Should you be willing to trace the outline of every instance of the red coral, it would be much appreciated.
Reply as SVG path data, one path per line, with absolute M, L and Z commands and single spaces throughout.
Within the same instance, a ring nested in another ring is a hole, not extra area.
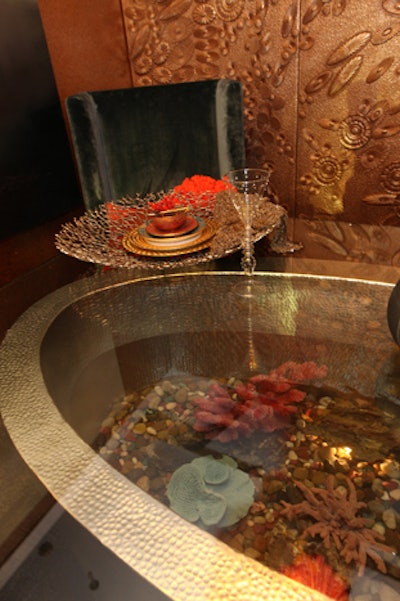
M 205 191 L 212 192 L 216 193 L 224 190 L 233 188 L 232 184 L 228 181 L 224 179 L 217 180 L 209 176 L 205 175 L 196 175 L 184 179 L 182 183 L 174 188 L 174 192 L 190 192 L 201 193 Z
M 302 554 L 297 556 L 292 565 L 283 568 L 282 573 L 291 578 L 320 592 L 337 601 L 347 601 L 349 597 L 348 594 L 348 586 L 339 576 L 335 574 L 330 566 L 325 561 L 323 557 L 319 555 L 312 557 L 306 554 Z
M 171 193 L 167 194 L 157 202 L 149 203 L 151 209 L 156 212 L 170 210 L 180 206 L 190 205 L 194 209 L 206 209 L 212 212 L 216 193 L 235 188 L 226 180 L 221 179 L 217 180 L 207 175 L 195 175 L 184 179 L 182 183 L 174 187 Z
M 260 392 L 267 391 L 272 389 L 283 392 L 287 389 L 300 382 L 308 380 L 325 378 L 327 374 L 327 368 L 325 365 L 318 367 L 315 363 L 310 361 L 299 364 L 292 361 L 287 361 L 266 375 L 262 374 L 254 376 L 249 380 L 253 383 L 256 384 Z
M 194 421 L 193 428 L 199 432 L 204 432 L 207 439 L 217 439 L 222 442 L 227 442 L 235 440 L 241 436 L 248 437 L 256 430 L 270 432 L 287 426 L 290 415 L 297 411 L 296 404 L 303 400 L 306 393 L 296 388 L 296 384 L 302 381 L 325 376 L 327 370 L 325 366 L 319 368 L 312 362 L 297 364 L 293 362 L 286 362 L 268 374 L 259 374 L 249 379 L 247 383 L 238 383 L 235 387 L 227 389 L 215 382 L 210 385 L 207 396 L 203 397 L 197 397 L 192 401 L 197 407 L 194 413 Z
M 288 361 L 272 371 L 268 374 L 260 374 L 250 378 L 248 386 L 255 386 L 256 394 L 259 401 L 273 407 L 277 413 L 283 416 L 296 412 L 296 408 L 292 404 L 300 402 L 305 398 L 305 392 L 294 387 L 302 381 L 314 379 L 320 379 L 325 377 L 327 373 L 327 366 L 318 367 L 314 362 L 307 362 L 300 364 L 294 362 Z

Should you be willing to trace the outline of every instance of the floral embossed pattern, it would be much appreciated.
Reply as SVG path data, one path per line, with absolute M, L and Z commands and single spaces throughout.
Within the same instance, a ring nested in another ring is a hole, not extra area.
M 122 0 L 133 83 L 138 86 L 217 78 L 239 79 L 243 86 L 248 163 L 261 167 L 269 165 L 275 169 L 270 182 L 280 201 L 295 216 L 398 226 L 399 176 L 398 156 L 400 143 L 400 96 L 396 92 L 400 78 L 400 66 L 397 60 L 400 28 L 400 13 L 397 2 L 390 0 L 368 0 L 358 3 L 347 0 L 269 0 Z

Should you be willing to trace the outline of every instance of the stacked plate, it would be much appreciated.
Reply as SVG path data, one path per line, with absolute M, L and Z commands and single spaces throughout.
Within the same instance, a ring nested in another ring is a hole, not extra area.
M 123 239 L 123 245 L 125 249 L 136 254 L 144 256 L 152 256 L 165 257 L 196 252 L 204 249 L 208 247 L 211 239 L 215 232 L 215 228 L 211 220 L 206 221 L 189 214 L 181 226 L 177 229 L 173 231 L 164 231 L 158 228 L 152 223 L 144 224 L 125 235 Z

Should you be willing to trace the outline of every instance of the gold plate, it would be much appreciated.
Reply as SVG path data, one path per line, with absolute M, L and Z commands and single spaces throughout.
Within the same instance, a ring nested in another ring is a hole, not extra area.
M 158 246 L 151 244 L 148 238 L 144 238 L 139 232 L 140 228 L 136 228 L 124 236 L 122 240 L 123 247 L 128 251 L 141 256 L 158 257 L 170 257 L 197 252 L 202 250 L 208 247 L 211 239 L 214 235 L 216 231 L 216 227 L 212 221 L 208 220 L 200 237 L 193 241 L 189 241 L 187 245 L 183 247 L 177 248 L 162 249 Z

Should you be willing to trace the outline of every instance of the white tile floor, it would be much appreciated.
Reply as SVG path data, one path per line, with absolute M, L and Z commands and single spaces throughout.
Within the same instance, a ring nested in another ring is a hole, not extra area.
M 57 505 L 47 515 L 16 552 L 0 569 L 0 601 L 168 601 L 166 597 L 134 572 L 106 548 Z

